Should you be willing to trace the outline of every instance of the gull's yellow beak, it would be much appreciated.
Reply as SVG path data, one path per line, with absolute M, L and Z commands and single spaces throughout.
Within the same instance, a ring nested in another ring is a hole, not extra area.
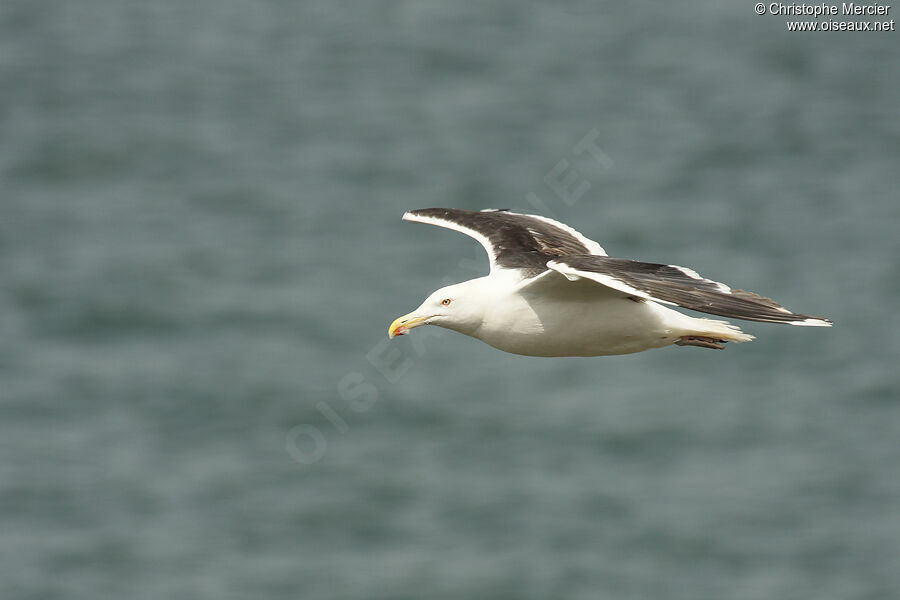
M 408 333 L 410 329 L 411 329 L 424 324 L 429 317 L 425 316 L 418 316 L 413 313 L 408 314 L 400 317 L 392 322 L 388 330 L 389 338 L 391 338 Z

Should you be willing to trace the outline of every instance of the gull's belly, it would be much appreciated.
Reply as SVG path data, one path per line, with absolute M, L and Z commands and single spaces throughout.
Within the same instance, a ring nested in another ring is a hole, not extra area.
M 652 302 L 637 302 L 621 297 L 608 297 L 588 302 L 557 302 L 542 308 L 522 302 L 507 308 L 502 314 L 490 314 L 474 336 L 499 349 L 512 353 L 536 356 L 589 356 L 626 354 L 669 345 L 680 337 L 680 327 L 673 327 L 678 319 L 666 318 L 670 315 L 684 316 Z

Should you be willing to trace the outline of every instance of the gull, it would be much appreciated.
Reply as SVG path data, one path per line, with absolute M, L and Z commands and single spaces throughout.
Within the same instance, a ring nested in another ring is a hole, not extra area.
M 702 277 L 690 268 L 609 257 L 601 246 L 570 227 L 549 218 L 494 209 L 476 211 L 448 208 L 430 208 L 405 212 L 402 220 L 433 225 L 461 232 L 477 240 L 486 250 L 491 264 L 488 275 L 436 290 L 415 310 L 392 321 L 388 331 L 391 338 L 409 333 L 415 327 L 431 324 L 471 336 L 507 353 L 546 357 L 619 355 L 672 345 L 722 349 L 727 341 L 746 342 L 755 338 L 726 321 L 694 317 L 667 307 L 674 306 L 709 314 L 743 320 L 799 326 L 830 327 L 829 319 L 794 313 L 770 299 Z

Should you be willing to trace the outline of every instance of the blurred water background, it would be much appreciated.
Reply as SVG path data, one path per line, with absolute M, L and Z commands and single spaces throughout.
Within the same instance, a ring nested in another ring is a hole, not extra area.
M 182 598 L 431 599 L 484 598 L 871 599 L 900 598 L 900 326 L 896 315 L 900 276 L 900 93 L 898 33 L 787 33 L 783 17 L 755 16 L 751 2 L 440 2 L 11 0 L 0 6 L 0 597 L 12 599 Z M 720 352 L 674 347 L 630 356 L 590 359 L 534 359 L 503 354 L 467 337 L 418 330 L 387 345 L 386 326 L 446 281 L 472 278 L 487 266 L 476 243 L 455 233 L 398 221 L 404 210 L 432 206 L 520 208 L 558 217 L 601 243 L 612 255 L 680 264 L 837 322 L 832 331 L 745 324 L 759 340 Z M 599 160 L 573 149 L 586 136 L 603 150 Z M 560 198 L 547 183 L 565 177 L 577 194 Z

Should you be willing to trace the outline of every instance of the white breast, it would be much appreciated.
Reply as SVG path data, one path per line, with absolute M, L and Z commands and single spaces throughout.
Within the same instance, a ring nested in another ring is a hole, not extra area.
M 630 353 L 670 344 L 680 336 L 681 328 L 673 327 L 681 317 L 690 318 L 651 302 L 636 302 L 607 292 L 597 285 L 597 292 L 586 297 L 576 294 L 570 297 L 544 296 L 525 296 L 515 293 L 493 304 L 485 313 L 482 326 L 471 335 L 497 348 L 512 353 L 536 356 L 591 356 Z M 673 320 L 667 313 L 677 315 Z

